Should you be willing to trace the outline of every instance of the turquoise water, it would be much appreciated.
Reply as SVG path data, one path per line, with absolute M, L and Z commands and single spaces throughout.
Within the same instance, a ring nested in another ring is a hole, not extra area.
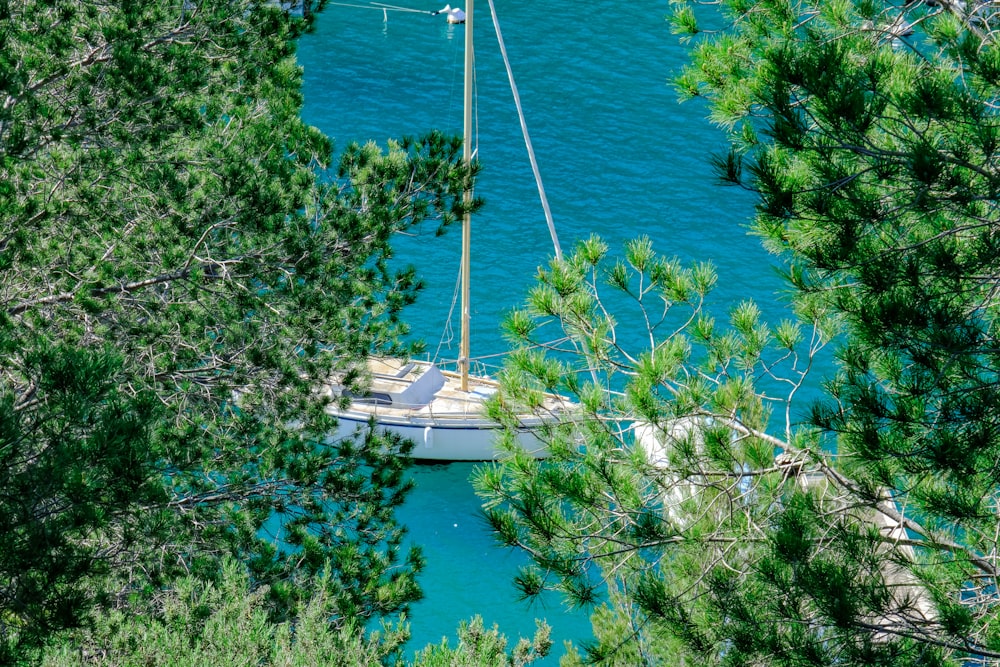
M 788 315 L 774 295 L 782 289 L 771 259 L 742 228 L 752 214 L 752 198 L 739 190 L 713 185 L 709 157 L 723 149 L 723 136 L 704 119 L 706 109 L 697 103 L 678 104 L 668 81 L 685 57 L 665 21 L 667 2 L 623 3 L 606 0 L 530 2 L 526 0 L 499 0 L 497 10 L 563 250 L 596 231 L 616 249 L 626 239 L 648 234 L 659 251 L 689 261 L 712 260 L 721 278 L 713 300 L 721 311 L 747 296 L 757 299 L 771 322 Z M 448 26 L 441 16 L 382 11 L 331 4 L 319 18 L 316 32 L 302 39 L 299 58 L 305 73 L 305 119 L 333 137 L 339 150 L 351 142 L 419 135 L 432 129 L 461 133 L 464 26 Z M 415 542 L 423 546 L 429 562 L 422 583 L 427 598 L 412 609 L 413 648 L 453 635 L 459 621 L 478 613 L 511 637 L 533 634 L 535 616 L 551 623 L 558 656 L 563 640 L 587 639 L 590 629 L 585 613 L 565 611 L 558 599 L 530 608 L 517 601 L 510 583 L 521 556 L 495 547 L 478 515 L 479 504 L 467 481 L 472 465 L 419 466 L 413 473 L 419 487 L 401 514 Z M 476 19 L 479 157 L 485 168 L 476 192 L 487 200 L 485 210 L 473 221 L 473 356 L 503 352 L 505 348 L 497 326 L 503 312 L 521 301 L 537 269 L 553 252 L 487 5 L 479 0 Z M 458 268 L 458 229 L 436 239 L 432 225 L 414 237 L 399 240 L 398 259 L 416 264 L 428 288 L 409 318 L 416 334 L 424 338 L 431 353 L 437 348 L 452 302 Z M 408 0 L 406 6 L 427 10 L 440 9 L 437 0 Z M 442 357 L 457 357 L 456 342 L 442 348 Z

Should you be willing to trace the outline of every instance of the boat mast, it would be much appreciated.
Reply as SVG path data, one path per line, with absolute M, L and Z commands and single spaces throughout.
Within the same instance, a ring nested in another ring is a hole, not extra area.
M 470 288 L 471 250 L 471 216 L 468 210 L 472 200 L 471 184 L 464 192 L 464 202 L 467 208 L 463 216 L 462 235 L 461 292 L 461 325 L 459 367 L 461 375 L 461 391 L 468 391 L 468 381 L 470 361 Z M 466 168 L 471 169 L 472 149 L 472 80 L 474 65 L 473 42 L 473 8 L 474 0 L 466 0 L 465 34 L 464 89 L 463 160 Z

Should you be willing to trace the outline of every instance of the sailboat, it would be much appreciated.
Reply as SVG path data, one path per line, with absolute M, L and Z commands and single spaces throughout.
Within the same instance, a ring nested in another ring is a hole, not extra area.
M 487 377 L 470 375 L 470 278 L 471 216 L 467 212 L 463 219 L 462 231 L 460 356 L 457 371 L 444 370 L 433 362 L 395 358 L 373 357 L 367 361 L 372 384 L 364 396 L 350 396 L 350 404 L 345 409 L 333 403 L 327 410 L 337 417 L 339 426 L 334 438 L 346 437 L 366 429 L 373 421 L 378 429 L 397 434 L 415 442 L 411 457 L 420 460 L 455 461 L 487 461 L 497 458 L 500 426 L 485 414 L 485 401 L 499 390 L 497 382 Z M 544 458 L 548 452 L 535 431 L 548 420 L 572 410 L 573 403 L 557 395 L 547 395 L 539 412 L 547 417 L 530 414 L 521 417 L 516 443 L 526 452 L 537 458 Z M 463 160 L 468 166 L 472 157 L 473 0 L 467 0 L 465 15 L 464 147 Z M 332 398 L 342 397 L 345 391 L 334 382 L 327 388 Z M 467 189 L 464 194 L 466 203 L 471 202 L 472 192 Z

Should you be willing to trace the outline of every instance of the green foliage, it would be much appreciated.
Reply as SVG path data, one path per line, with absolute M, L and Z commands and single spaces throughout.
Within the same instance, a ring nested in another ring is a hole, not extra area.
M 719 615 L 708 603 L 726 571 L 751 576 L 767 554 L 767 527 L 782 516 L 784 499 L 795 485 L 790 467 L 775 462 L 776 448 L 793 454 L 796 466 L 817 465 L 801 443 L 810 434 L 792 432 L 789 401 L 776 398 L 782 385 L 791 397 L 805 380 L 805 372 L 825 341 L 817 321 L 810 346 L 800 349 L 800 327 L 786 323 L 777 337 L 751 302 L 733 308 L 728 328 L 711 324 L 704 306 L 715 278 L 710 266 L 687 267 L 656 254 L 647 238 L 628 244 L 621 259 L 613 258 L 598 239 L 591 239 L 542 274 L 523 311 L 513 312 L 508 333 L 519 347 L 510 355 L 495 413 L 516 427 L 514 415 L 533 406 L 525 397 L 532 389 L 558 392 L 577 400 L 581 409 L 570 418 L 542 429 L 552 456 L 544 462 L 518 456 L 478 469 L 474 480 L 491 525 L 503 545 L 525 549 L 533 561 L 514 582 L 526 598 L 550 589 L 561 592 L 573 606 L 589 607 L 606 600 L 596 616 L 595 643 L 584 647 L 583 660 L 605 664 L 715 664 L 727 640 L 715 627 Z M 775 405 L 784 408 L 785 439 L 769 436 Z
M 402 551 L 403 531 L 392 516 L 408 490 L 401 442 L 375 438 L 335 443 L 325 436 L 335 426 L 320 388 L 335 375 L 352 385 L 362 384 L 365 357 L 372 352 L 404 352 L 400 312 L 421 289 L 412 269 L 390 267 L 392 234 L 421 224 L 447 225 L 467 208 L 460 195 L 476 171 L 462 164 L 459 140 L 435 134 L 378 147 L 350 146 L 334 161 L 330 140 L 301 121 L 301 72 L 294 60 L 295 41 L 323 2 L 305 2 L 305 19 L 291 18 L 277 3 L 252 0 L 139 0 L 128 2 L 26 0 L 0 4 L 0 290 L 8 296 L 0 313 L 0 383 L 10 443 L 4 442 L 3 495 L 39 478 L 27 509 L 5 504 L 19 541 L 37 529 L 51 532 L 51 561 L 24 561 L 22 544 L 4 564 L 11 588 L 39 599 L 0 598 L 1 637 L 35 637 L 82 621 L 91 601 L 139 612 L 156 609 L 156 600 L 178 576 L 218 577 L 220 559 L 228 555 L 247 564 L 252 588 L 267 589 L 266 608 L 276 621 L 290 617 L 323 570 L 337 620 L 358 623 L 400 613 L 418 596 L 419 551 Z M 115 364 L 100 362 L 105 349 L 114 349 Z
M 506 651 L 507 641 L 496 626 L 487 631 L 480 616 L 476 616 L 469 622 L 462 622 L 458 630 L 458 646 L 454 648 L 448 646 L 447 640 L 443 640 L 440 645 L 430 646 L 417 653 L 413 666 L 421 667 L 522 667 L 548 655 L 552 643 L 550 639 L 550 628 L 543 622 L 537 622 L 538 628 L 532 640 L 521 638 L 508 655 Z
M 184 578 L 158 601 L 161 612 L 157 615 L 134 616 L 128 613 L 114 612 L 100 618 L 95 627 L 49 649 L 41 664 L 47 667 L 68 667 L 89 665 L 204 666 L 266 665 L 276 667 L 359 667 L 389 663 L 409 636 L 403 626 L 384 627 L 381 631 L 366 633 L 353 622 L 331 623 L 329 619 L 340 617 L 324 580 L 329 573 L 320 574 L 312 584 L 313 594 L 294 609 L 289 620 L 275 624 L 267 613 L 266 590 L 251 585 L 245 568 L 230 560 L 224 562 L 220 579 L 215 583 L 192 577 Z
M 113 382 L 122 362 L 112 354 L 59 348 L 37 351 L 26 358 L 26 370 L 35 388 L 29 406 L 19 402 L 11 391 L 0 397 L 0 528 L 6 540 L 0 556 L 0 660 L 6 664 L 42 645 L 50 633 L 78 624 L 84 613 L 101 597 L 102 588 L 91 583 L 112 572 L 143 533 L 148 522 L 155 522 L 155 513 L 144 516 L 143 508 L 165 503 L 165 492 L 158 476 L 157 453 L 151 445 L 150 428 L 158 413 L 157 404 L 147 393 L 127 397 Z
M 490 524 L 502 544 L 524 550 L 532 561 L 514 581 L 525 598 L 555 589 L 574 605 L 595 608 L 595 641 L 567 657 L 570 664 L 813 665 L 934 665 L 989 664 L 997 657 L 989 643 L 995 618 L 992 551 L 982 551 L 975 530 L 997 522 L 982 511 L 983 497 L 959 494 L 901 451 L 867 468 L 855 451 L 810 426 L 793 424 L 791 409 L 817 355 L 840 321 L 830 306 L 807 300 L 798 311 L 817 319 L 766 326 L 752 302 L 735 305 L 726 326 L 714 324 L 705 311 L 711 278 L 654 255 L 644 239 L 628 245 L 621 259 L 593 251 L 594 239 L 545 272 L 509 331 L 518 348 L 511 354 L 495 409 L 503 422 L 534 404 L 520 398 L 530 389 L 561 392 L 579 402 L 579 412 L 543 428 L 553 456 L 541 461 L 516 455 L 478 470 L 474 480 Z M 916 466 L 905 487 L 885 471 Z M 976 522 L 953 523 L 959 509 Z
M 219 667 L 250 665 L 273 667 L 370 667 L 411 664 L 415 667 L 524 667 L 547 655 L 551 646 L 549 626 L 541 622 L 533 639 L 522 639 L 508 652 L 506 639 L 495 627 L 486 631 L 480 616 L 458 627 L 458 645 L 452 649 L 445 641 L 417 652 L 412 662 L 402 660 L 403 646 L 410 636 L 404 620 L 371 632 L 342 616 L 328 586 L 329 569 L 316 576 L 309 587 L 312 593 L 290 610 L 289 619 L 277 623 L 268 612 L 267 589 L 253 585 L 244 566 L 226 558 L 215 582 L 193 576 L 180 579 L 172 589 L 157 597 L 157 613 L 137 616 L 120 610 L 100 615 L 91 627 L 67 634 L 45 651 L 40 663 L 44 667 L 124 666 Z
M 996 547 L 1000 441 L 996 289 L 998 271 L 995 161 L 998 129 L 996 15 L 988 2 L 899 4 L 821 1 L 794 5 L 752 4 L 756 19 L 736 22 L 700 43 L 679 86 L 707 96 L 716 114 L 742 106 L 726 122 L 733 129 L 731 158 L 719 162 L 724 177 L 759 194 L 755 230 L 785 264 L 800 307 L 822 308 L 842 316 L 848 335 L 838 353 L 842 371 L 829 388 L 829 400 L 814 408 L 811 421 L 836 435 L 844 471 L 868 496 L 886 492 L 923 526 L 930 594 L 938 603 L 937 624 L 910 631 L 919 640 L 942 644 L 971 660 L 996 660 L 986 629 L 996 618 Z M 715 10 L 683 2 L 682 13 L 711 14 Z M 743 73 L 739 80 L 716 73 Z

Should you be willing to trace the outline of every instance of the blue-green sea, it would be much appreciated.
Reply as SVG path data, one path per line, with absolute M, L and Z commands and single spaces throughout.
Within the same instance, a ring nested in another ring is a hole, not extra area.
M 687 261 L 713 261 L 720 279 L 712 301 L 720 313 L 747 296 L 756 299 L 773 323 L 789 314 L 777 295 L 783 289 L 773 260 L 744 229 L 754 210 L 751 195 L 714 184 L 709 157 L 725 150 L 723 134 L 706 120 L 706 106 L 695 101 L 680 105 L 669 83 L 686 56 L 666 21 L 666 0 L 627 3 L 604 0 L 497 0 L 497 12 L 563 250 L 596 232 L 614 248 L 639 235 L 649 235 L 658 251 Z M 316 31 L 301 40 L 299 55 L 305 78 L 304 118 L 333 138 L 338 151 L 353 141 L 385 143 L 391 138 L 417 135 L 435 129 L 461 134 L 464 27 L 448 25 L 442 16 L 366 8 L 367 1 L 351 1 L 354 7 L 331 3 L 318 19 Z M 534 633 L 534 617 L 544 618 L 553 626 L 554 654 L 559 656 L 563 640 L 587 640 L 591 630 L 586 613 L 566 610 L 558 598 L 530 608 L 517 600 L 511 581 L 522 556 L 496 547 L 478 515 L 479 503 L 468 482 L 471 464 L 416 467 L 417 489 L 401 513 L 415 543 L 423 545 L 428 563 L 421 582 L 426 598 L 411 609 L 412 649 L 453 636 L 459 621 L 478 613 L 511 637 Z M 486 0 L 475 3 L 478 156 L 484 168 L 476 190 L 487 202 L 473 226 L 473 356 L 501 353 L 505 346 L 498 327 L 503 312 L 521 301 L 539 265 L 546 263 L 553 251 Z M 408 316 L 414 331 L 433 353 L 442 339 L 456 284 L 460 235 L 457 228 L 436 239 L 433 224 L 414 237 L 398 239 L 397 260 L 415 264 L 428 287 Z M 441 9 L 437 0 L 401 0 L 395 5 L 424 10 Z M 442 346 L 442 357 L 457 357 L 457 340 Z

